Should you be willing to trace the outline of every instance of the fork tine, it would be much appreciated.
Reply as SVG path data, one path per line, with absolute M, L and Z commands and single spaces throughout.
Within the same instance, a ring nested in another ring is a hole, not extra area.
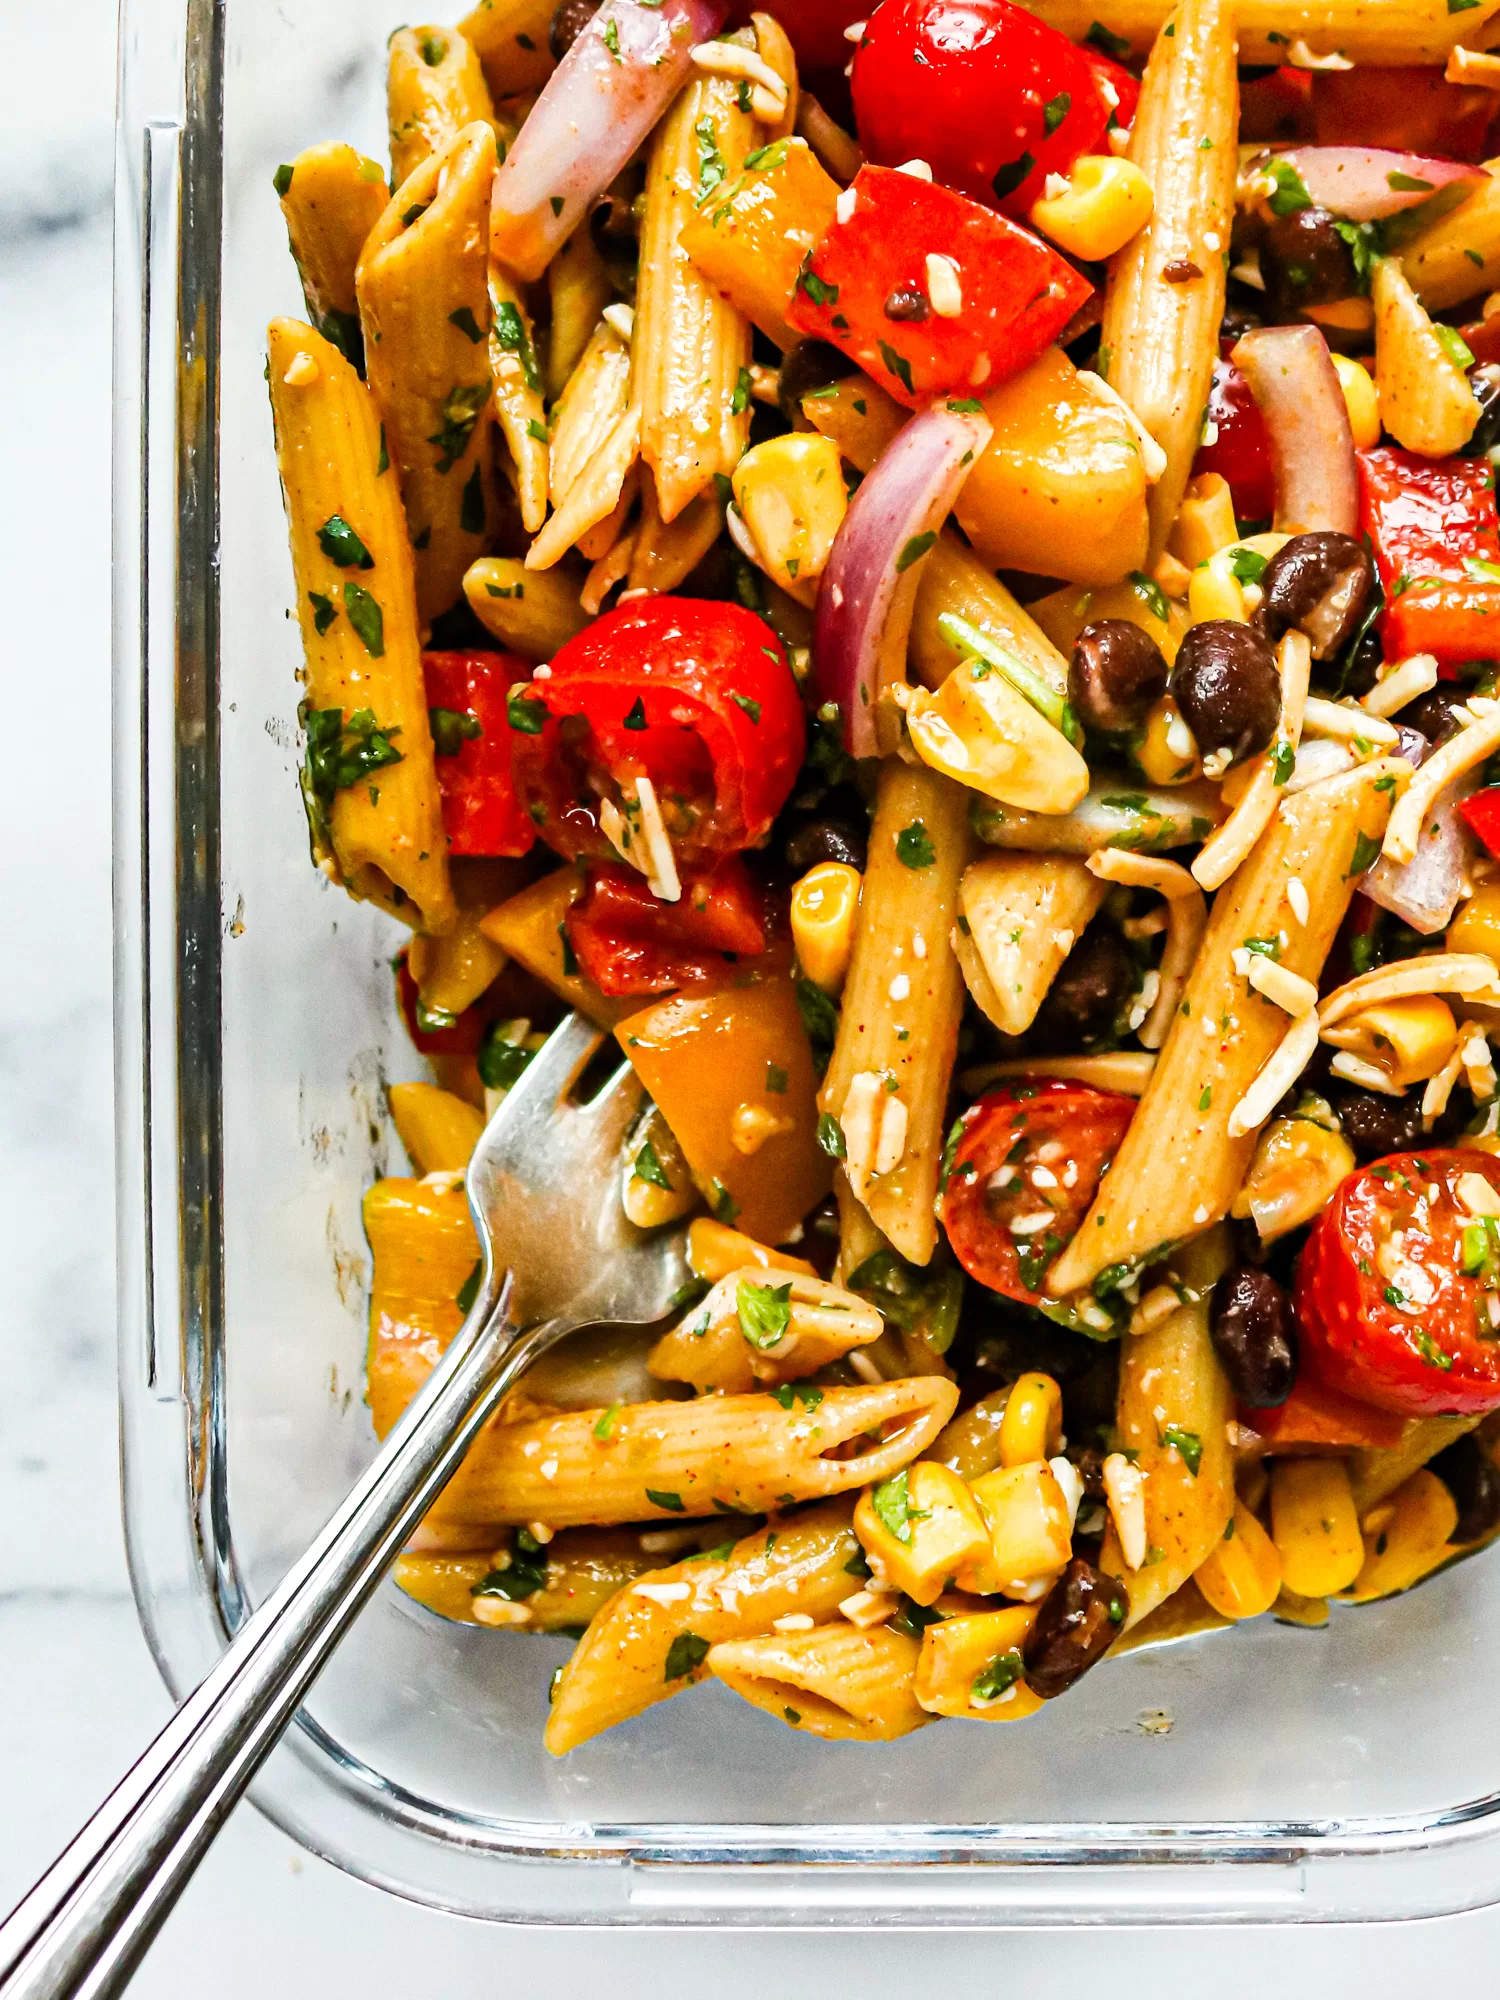
M 556 1107 L 604 1041 L 606 1032 L 577 1012 L 567 1016 L 532 1059 L 506 1097 L 504 1108 L 512 1121 L 517 1123 Z

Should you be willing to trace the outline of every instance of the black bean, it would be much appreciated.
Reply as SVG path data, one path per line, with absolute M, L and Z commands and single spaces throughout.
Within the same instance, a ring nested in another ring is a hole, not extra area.
M 1218 1282 L 1213 1295 L 1210 1334 L 1212 1343 L 1230 1385 L 1240 1402 L 1252 1408 L 1273 1408 L 1285 1403 L 1295 1383 L 1298 1369 L 1297 1341 L 1291 1296 L 1266 1270 L 1245 1263 L 1231 1268 Z
M 1134 965 L 1128 948 L 1118 932 L 1106 923 L 1096 923 L 1087 930 L 1061 966 L 1037 1015 L 1032 1032 L 1037 1049 L 1079 1052 L 1114 1032 L 1135 982 Z
M 805 823 L 786 841 L 785 854 L 788 867 L 799 877 L 815 866 L 827 862 L 839 862 L 863 871 L 866 863 L 868 835 L 867 822 L 830 814 L 823 814 Z
M 815 339 L 800 340 L 786 352 L 778 376 L 778 400 L 783 414 L 792 424 L 805 419 L 801 401 L 810 394 L 858 374 L 857 366 L 831 343 Z
M 1204 756 L 1227 748 L 1235 764 L 1265 749 L 1273 738 L 1279 717 L 1281 690 L 1274 652 L 1267 637 L 1250 625 L 1228 620 L 1212 620 L 1193 625 L 1185 635 L 1171 674 L 1171 691 Z
M 563 0 L 552 16 L 549 32 L 549 46 L 555 62 L 561 62 L 597 12 L 601 0 Z
M 1392 725 L 1397 729 L 1398 741 L 1393 754 L 1403 757 L 1416 768 L 1420 767 L 1434 746 L 1422 731 L 1398 720 Z
M 1343 1134 L 1361 1165 L 1421 1145 L 1424 1137 L 1419 1093 L 1395 1097 L 1347 1086 L 1330 1091 L 1330 1102 L 1340 1121 Z
M 1480 406 L 1480 415 L 1467 444 L 1463 447 L 1462 456 L 1470 458 L 1484 456 L 1500 442 L 1500 375 L 1491 364 L 1474 369 L 1469 378 L 1471 387 Z
M 1449 1487 L 1458 1509 L 1458 1519 L 1450 1539 L 1459 1543 L 1475 1541 L 1500 1524 L 1500 1471 L 1476 1437 L 1466 1434 L 1432 1458 L 1430 1468 Z
M 1308 306 L 1349 298 L 1357 289 L 1350 248 L 1338 233 L 1334 217 L 1322 208 L 1310 207 L 1273 220 L 1262 243 L 1260 265 L 1268 299 L 1276 318 L 1294 319 Z
M 607 255 L 613 252 L 616 256 L 636 250 L 638 236 L 638 221 L 633 204 L 621 192 L 609 190 L 597 198 L 590 214 L 590 227 L 597 247 Z
M 1371 555 L 1356 538 L 1333 530 L 1295 534 L 1267 564 L 1260 581 L 1263 596 L 1258 619 L 1272 642 L 1294 627 L 1309 637 L 1313 658 L 1321 660 L 1341 652 L 1356 632 L 1370 597 L 1374 576 Z
M 1122 1629 L 1130 1607 L 1125 1585 L 1081 1557 L 1072 1558 L 1045 1599 L 1023 1644 L 1024 1677 L 1032 1692 L 1047 1700 L 1063 1693 L 1103 1656 Z
M 1105 1493 L 1103 1478 L 1104 1454 L 1096 1447 L 1070 1445 L 1066 1455 L 1081 1479 L 1084 1495 L 1093 1500 L 1103 1500 Z
M 1143 722 L 1150 707 L 1166 692 L 1170 672 L 1157 644 L 1141 627 L 1129 621 L 1108 619 L 1086 625 L 1075 640 L 1069 668 L 1069 697 L 1072 708 L 1087 728 L 1112 735 L 1128 731 Z
M 1473 689 L 1459 683 L 1441 683 L 1410 702 L 1393 719 L 1400 725 L 1405 725 L 1421 732 L 1435 748 L 1440 746 L 1464 727 L 1463 719 L 1454 712 L 1465 703 Z
M 886 298 L 883 310 L 886 318 L 898 322 L 925 322 L 931 315 L 931 304 L 926 294 L 913 286 L 895 288 Z

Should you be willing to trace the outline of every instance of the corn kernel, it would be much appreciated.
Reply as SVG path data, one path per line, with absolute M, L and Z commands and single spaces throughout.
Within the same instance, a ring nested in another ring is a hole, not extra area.
M 1308 1221 L 1321 1212 L 1339 1183 L 1356 1168 L 1353 1152 L 1342 1136 L 1305 1117 L 1278 1119 L 1263 1131 L 1245 1181 L 1230 1210 L 1238 1219 L 1253 1218 L 1262 1243 L 1267 1243 Z
M 483 1130 L 485 1119 L 473 1105 L 452 1093 L 422 1082 L 391 1085 L 388 1092 L 391 1114 L 401 1141 L 418 1175 L 444 1171 L 463 1172 Z
M 1062 1396 L 1058 1383 L 1046 1374 L 1033 1372 L 1019 1376 L 1007 1399 L 1000 1431 L 1000 1462 L 1004 1469 L 1050 1459 L 1061 1450 Z
M 1432 1077 L 1446 1064 L 1457 1046 L 1458 1032 L 1452 1012 L 1442 999 L 1428 993 L 1393 1000 L 1366 1007 L 1328 1031 L 1324 1039 L 1379 1069 L 1400 1089 Z
M 1194 624 L 1211 620 L 1249 622 L 1244 593 L 1232 567 L 1233 550 L 1223 547 L 1193 570 L 1189 586 L 1188 599 L 1189 614 Z
M 1457 953 L 1481 953 L 1493 958 L 1500 957 L 1500 883 L 1482 885 L 1461 907 L 1447 934 L 1447 950 Z
M 901 691 L 911 741 L 924 763 L 948 776 L 1003 803 L 1053 815 L 1070 811 L 1088 790 L 1088 767 L 1078 750 L 997 670 L 983 660 L 970 660 L 953 669 L 935 694 L 921 688 Z
M 862 882 L 861 872 L 846 864 L 826 861 L 813 867 L 795 886 L 791 895 L 790 918 L 795 949 L 802 973 L 823 991 L 834 996 L 841 991 L 849 966 Z
M 1169 550 L 1191 570 L 1237 540 L 1238 534 L 1231 490 L 1226 480 L 1218 473 L 1204 473 L 1189 483 L 1169 537 Z
M 1364 1530 L 1364 1560 L 1350 1593 L 1355 1601 L 1368 1601 L 1409 1588 L 1455 1553 L 1451 1540 L 1457 1521 L 1457 1510 L 1451 1491 L 1437 1475 L 1423 1468 L 1402 1484 L 1379 1511 L 1365 1518 Z
M 740 459 L 732 478 L 734 500 L 771 576 L 785 588 L 797 594 L 822 573 L 849 502 L 837 444 L 812 431 L 780 436 L 753 447 Z
M 1136 760 L 1148 782 L 1160 786 L 1170 786 L 1185 783 L 1201 775 L 1201 763 L 1196 744 L 1171 695 L 1164 695 L 1150 710 L 1143 739 L 1135 752 Z
M 1029 214 L 1032 225 L 1064 251 L 1086 261 L 1098 261 L 1111 256 L 1133 238 L 1150 219 L 1154 203 L 1151 183 L 1138 167 L 1123 158 L 1086 155 L 1075 162 L 1066 191 L 1034 202 Z
M 1281 1558 L 1285 1587 L 1299 1597 L 1320 1598 L 1341 1590 L 1354 1581 L 1363 1564 L 1364 1551 L 1347 1468 L 1341 1458 L 1286 1458 L 1275 1464 L 1270 1479 L 1272 1539 Z
M 918 1704 L 932 1714 L 990 1721 L 1016 1721 L 1035 1713 L 1043 1704 L 1021 1678 L 1021 1649 L 1037 1614 L 1032 1608 L 1018 1607 L 947 1619 L 924 1630 L 913 1689 Z
M 988 1550 L 954 1575 L 958 1589 L 1022 1597 L 1065 1566 L 1071 1555 L 1072 1509 L 1051 1467 L 1044 1462 L 998 1469 L 973 1482 L 970 1489 L 988 1528 Z
M 1368 370 L 1352 357 L 1335 353 L 1332 358 L 1342 392 L 1356 449 L 1370 449 L 1379 444 L 1381 432 L 1378 398 L 1374 382 Z
M 1222 1616 L 1236 1620 L 1258 1616 L 1275 1602 L 1281 1590 L 1282 1564 L 1277 1549 L 1254 1514 L 1237 1502 L 1225 1535 L 1195 1573 L 1195 1580 L 1209 1605 Z
M 948 1467 L 922 1460 L 874 1489 L 866 1489 L 855 1509 L 853 1528 L 866 1552 L 877 1559 L 888 1579 L 919 1604 L 930 1605 L 959 1571 L 988 1557 L 990 1544 L 985 1522 L 969 1488 Z

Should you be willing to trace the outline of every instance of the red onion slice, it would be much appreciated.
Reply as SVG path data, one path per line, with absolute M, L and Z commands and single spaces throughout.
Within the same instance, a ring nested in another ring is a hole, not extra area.
M 1445 187 L 1463 195 L 1489 179 L 1482 167 L 1387 149 L 1335 146 L 1311 146 L 1276 154 L 1273 158 L 1294 168 L 1314 205 L 1355 222 L 1377 220 L 1418 205 Z
M 912 418 L 901 430 L 856 491 L 835 540 L 819 589 L 812 652 L 811 695 L 815 708 L 831 702 L 838 706 L 845 749 L 856 758 L 877 755 L 876 702 L 882 683 L 882 660 L 892 663 L 891 679 L 902 678 L 915 591 L 900 587 L 948 515 L 972 465 L 991 440 L 992 425 L 976 405 L 973 413 L 940 403 Z
M 1403 865 L 1382 856 L 1359 884 L 1360 892 L 1425 937 L 1443 931 L 1451 921 L 1462 894 L 1474 845 L 1458 810 L 1461 801 L 1478 788 L 1482 774 L 1471 771 L 1443 796 L 1424 827 L 1414 859 Z
M 714 39 L 729 12 L 725 0 L 606 0 L 553 73 L 494 179 L 490 247 L 499 261 L 523 279 L 536 279 L 582 218 L 588 206 L 636 152 L 688 76 L 693 46 Z
M 1254 329 L 1240 338 L 1230 357 L 1246 378 L 1270 436 L 1276 491 L 1274 529 L 1287 535 L 1328 529 L 1355 535 L 1358 525 L 1358 494 L 1354 443 L 1342 390 L 1323 333 L 1311 325 Z

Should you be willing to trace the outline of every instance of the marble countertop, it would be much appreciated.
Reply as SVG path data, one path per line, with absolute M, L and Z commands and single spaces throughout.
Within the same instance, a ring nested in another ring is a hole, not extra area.
M 0 857 L 13 967 L 0 988 L 0 1217 L 7 1283 L 0 1435 L 0 1751 L 0 1910 L 10 1906 L 165 1718 L 168 1705 L 135 1623 L 119 1526 L 113 1341 L 109 848 L 109 180 L 114 21 L 111 0 L 78 0 L 69 15 L 69 90 L 13 92 L 0 147 L 0 385 L 6 476 L 0 487 L 9 734 L 32 753 L 10 758 L 0 797 Z M 341 1875 L 242 1807 L 226 1830 L 138 1975 L 134 1991 L 151 2000 L 212 1988 L 222 2000 L 360 1992 L 370 1999 L 444 1992 L 501 1974 L 546 1995 L 603 1972 L 616 1993 L 811 1994 L 863 1970 L 916 1991 L 1085 1974 L 1119 1994 L 1188 1990 L 1208 1976 L 1221 2000 L 1271 1989 L 1345 1991 L 1366 1980 L 1398 1996 L 1493 1960 L 1500 1949 L 1500 1909 L 1436 1922 L 1353 1929 L 818 1936 L 502 1931 L 402 1903 Z M 4 0 L 3 15 L 21 28 L 19 0 Z

